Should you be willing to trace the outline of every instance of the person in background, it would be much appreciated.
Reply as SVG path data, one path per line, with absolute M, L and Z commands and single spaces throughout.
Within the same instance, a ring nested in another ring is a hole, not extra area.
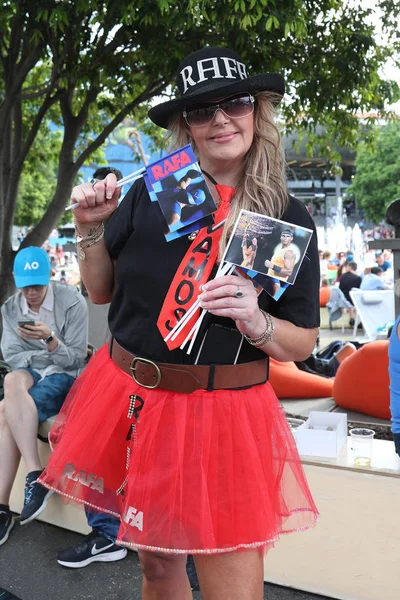
M 25 498 L 20 517 L 21 525 L 30 522 L 43 510 L 52 492 L 39 484 L 38 479 L 43 470 L 38 453 L 37 442 L 38 424 L 58 413 L 71 386 L 84 367 L 87 350 L 87 333 L 88 327 L 86 302 L 77 290 L 50 280 L 50 261 L 44 249 L 36 247 L 26 247 L 16 254 L 13 271 L 17 293 L 7 299 L 1 309 L 3 324 L 1 348 L 4 359 L 13 370 L 4 376 L 4 397 L 0 404 L 0 546 L 6 542 L 14 522 L 9 506 L 9 498 L 21 457 L 27 473 L 25 484 Z
M 345 260 L 344 262 L 340 263 L 338 267 L 337 272 L 335 283 L 338 283 L 343 274 L 347 272 L 348 266 L 348 264 Z
M 53 278 L 56 274 L 58 265 L 58 261 L 56 257 L 54 255 L 50 255 L 50 248 L 47 252 L 47 249 L 46 251 L 49 256 L 50 263 L 51 275 Z
M 319 252 L 320 264 L 320 271 L 321 283 L 326 277 L 328 273 L 329 267 L 329 262 L 331 255 L 332 254 L 328 251 L 321 251 Z
M 354 288 L 360 288 L 361 283 L 362 281 L 361 277 L 357 274 L 357 264 L 353 261 L 349 261 L 347 265 L 346 271 L 340 276 L 339 283 L 339 288 L 343 293 L 348 301 L 353 305 L 353 302 L 350 295 L 350 291 Z M 349 310 L 349 324 L 351 327 L 354 326 L 355 312 L 354 308 Z
M 120 524 L 119 519 L 111 514 L 93 511 L 86 507 L 85 511 L 88 524 L 91 528 L 91 532 L 75 545 L 65 548 L 57 553 L 57 563 L 65 567 L 76 568 L 82 568 L 87 566 L 94 562 L 112 562 L 121 560 L 127 556 L 127 549 L 115 544 Z M 110 173 L 114 174 L 119 181 L 123 176 L 120 170 L 110 167 L 101 167 L 93 173 L 93 179 L 102 180 Z
M 382 278 L 383 270 L 377 266 L 372 267 L 365 267 L 365 273 L 360 286 L 360 289 L 364 291 L 379 290 L 385 290 L 390 289 L 390 286 L 385 283 Z
M 384 274 L 387 270 L 392 268 L 392 264 L 388 261 L 385 259 L 384 254 L 381 250 L 375 252 L 376 262 L 377 264 L 381 269 Z
M 339 257 L 339 253 L 336 253 L 335 255 L 330 258 L 329 263 L 331 267 L 332 265 L 335 269 L 336 268 L 339 266 L 340 262 Z
M 62 246 L 58 243 L 56 243 L 55 250 L 56 257 L 58 262 L 59 267 L 60 266 L 63 264 L 63 260 L 64 254 Z
M 396 320 L 391 332 L 390 337 L 388 350 L 389 364 L 390 392 L 390 407 L 392 424 L 391 428 L 393 435 L 395 451 L 400 458 L 400 314 Z M 399 286 L 400 280 L 397 280 L 395 287 L 397 295 L 399 292 Z

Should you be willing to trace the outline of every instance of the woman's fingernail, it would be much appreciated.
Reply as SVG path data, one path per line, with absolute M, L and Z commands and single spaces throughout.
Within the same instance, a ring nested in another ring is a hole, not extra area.
M 112 193 L 108 192 L 107 191 L 106 197 L 109 201 L 112 197 Z

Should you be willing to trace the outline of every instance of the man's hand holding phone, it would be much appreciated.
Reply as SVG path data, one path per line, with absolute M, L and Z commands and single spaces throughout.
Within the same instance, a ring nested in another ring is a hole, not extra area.
M 25 320 L 27 321 L 18 321 L 18 327 L 17 331 L 20 337 L 26 340 L 44 340 L 48 338 L 52 333 L 49 327 L 42 322 L 38 321 Z
M 21 320 L 19 321 L 18 322 L 18 326 L 21 327 L 29 326 L 33 326 L 35 325 L 35 321 L 33 320 Z

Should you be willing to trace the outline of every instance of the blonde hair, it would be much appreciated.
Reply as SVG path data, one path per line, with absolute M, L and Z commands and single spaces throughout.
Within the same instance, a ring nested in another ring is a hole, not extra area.
M 222 256 L 234 225 L 241 209 L 259 213 L 279 219 L 283 214 L 288 204 L 288 196 L 286 186 L 286 164 L 279 130 L 276 124 L 276 113 L 273 103 L 277 101 L 278 97 L 270 92 L 259 92 L 256 97 L 254 117 L 254 135 L 252 144 L 243 163 L 234 199 L 224 229 L 220 244 L 220 257 Z M 180 113 L 171 119 L 167 136 L 173 150 L 181 147 L 191 142 L 183 117 Z M 197 153 L 195 146 L 193 151 Z

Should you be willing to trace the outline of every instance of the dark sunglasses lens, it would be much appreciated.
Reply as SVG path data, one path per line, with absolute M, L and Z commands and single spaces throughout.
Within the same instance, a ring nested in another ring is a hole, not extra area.
M 188 125 L 193 127 L 205 125 L 212 120 L 218 108 L 222 109 L 225 114 L 233 118 L 238 118 L 250 115 L 253 111 L 253 99 L 249 94 L 243 97 L 230 99 L 217 104 L 214 104 L 209 106 L 186 111 L 185 118 Z
M 220 104 L 220 108 L 229 116 L 234 118 L 241 117 L 245 116 L 249 114 L 253 111 L 253 104 L 249 96 L 245 97 L 237 98 L 229 100 Z
M 208 107 L 200 108 L 187 111 L 186 116 L 186 120 L 189 126 L 200 126 L 205 124 L 211 121 L 213 117 L 215 112 L 215 108 L 211 106 Z

